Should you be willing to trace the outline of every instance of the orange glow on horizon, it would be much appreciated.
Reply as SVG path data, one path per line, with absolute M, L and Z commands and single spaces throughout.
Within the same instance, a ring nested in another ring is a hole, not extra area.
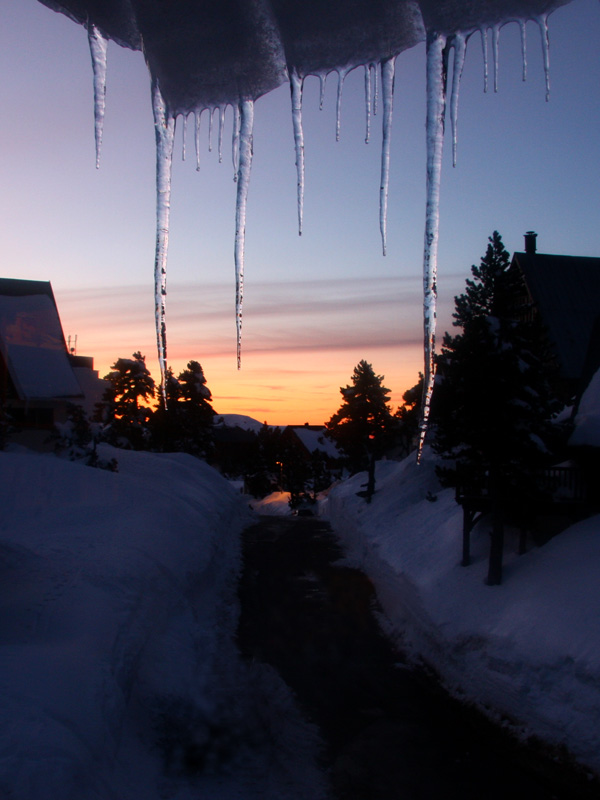
M 298 304 L 300 289 L 281 287 L 278 295 L 253 306 L 242 345 L 242 369 L 236 370 L 235 335 L 228 292 L 213 288 L 215 314 L 201 313 L 193 291 L 172 290 L 171 312 L 168 318 L 168 364 L 177 376 L 191 359 L 201 363 L 217 414 L 242 414 L 273 425 L 298 424 L 324 424 L 341 405 L 340 387 L 350 384 L 354 367 L 365 358 L 391 391 L 390 404 L 394 412 L 402 401 L 402 394 L 417 383 L 419 371 L 423 370 L 420 305 L 411 294 L 404 307 L 388 278 L 379 285 L 376 277 L 349 287 L 349 309 L 336 297 L 332 307 L 317 307 L 326 294 L 319 286 L 303 304 Z M 153 315 L 148 314 L 152 293 L 152 286 L 69 292 L 54 289 L 65 336 L 78 334 L 78 354 L 92 356 L 100 378 L 109 372 L 112 364 L 120 357 L 128 358 L 140 350 L 156 383 L 160 380 Z M 378 292 L 373 305 L 368 298 Z M 205 303 L 211 287 L 203 293 Z
M 326 350 L 294 352 L 278 351 L 267 353 L 250 353 L 242 357 L 242 369 L 237 371 L 234 348 L 229 356 L 174 358 L 168 363 L 176 375 L 186 367 L 189 360 L 197 360 L 201 363 L 212 397 L 212 404 L 217 414 L 243 414 L 270 425 L 305 424 L 323 425 L 339 407 L 342 401 L 340 388 L 350 383 L 354 367 L 363 357 L 371 363 L 376 373 L 384 375 L 384 385 L 391 390 L 390 405 L 393 411 L 402 403 L 402 393 L 416 384 L 422 365 L 422 349 L 415 345 L 399 345 L 395 348 L 381 348 L 371 353 L 339 350 L 331 351 Z M 132 353 L 124 352 L 122 347 L 117 355 L 109 355 L 98 348 L 94 354 L 81 351 L 81 355 L 94 355 L 94 365 L 101 378 L 110 371 L 110 367 L 118 357 L 130 357 Z M 155 353 L 141 349 L 149 369 L 156 382 L 160 381 L 158 363 Z

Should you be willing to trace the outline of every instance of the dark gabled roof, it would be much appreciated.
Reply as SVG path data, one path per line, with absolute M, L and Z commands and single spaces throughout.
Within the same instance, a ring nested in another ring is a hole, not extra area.
M 512 264 L 520 268 L 531 296 L 553 341 L 563 377 L 570 380 L 579 380 L 582 376 L 593 329 L 600 315 L 600 258 L 556 255 L 517 252 L 513 254 Z
M 0 296 L 10 296 L 14 297 L 36 295 L 48 295 L 56 307 L 56 304 L 50 281 L 41 281 L 14 279 L 0 278 Z
M 46 400 L 84 396 L 69 361 L 63 332 L 50 282 L 9 279 L 0 279 L 0 355 L 6 366 L 17 395 L 21 401 Z

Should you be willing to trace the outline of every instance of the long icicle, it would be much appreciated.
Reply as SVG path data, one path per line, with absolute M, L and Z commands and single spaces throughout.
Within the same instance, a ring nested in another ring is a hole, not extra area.
M 234 113 L 232 137 L 232 159 L 234 171 L 234 182 L 237 182 L 238 178 L 239 160 L 240 138 L 241 113 L 239 104 L 234 104 Z
M 290 75 L 290 82 L 292 113 L 292 119 L 294 136 L 297 176 L 297 201 L 298 223 L 298 234 L 302 236 L 303 224 L 304 186 L 305 171 L 304 152 L 304 141 L 302 117 L 303 87 L 303 78 L 299 76 L 295 68 L 293 68 Z
M 466 40 L 464 34 L 458 33 L 453 36 L 452 41 L 454 52 L 453 74 L 450 106 L 452 137 L 452 153 L 453 167 L 456 167 L 457 157 L 457 134 L 458 112 L 458 106 L 460 83 L 464 66 L 466 53 Z
M 487 27 L 481 27 L 480 29 L 482 49 L 483 64 L 484 76 L 484 93 L 487 93 L 488 87 L 488 50 Z
M 188 116 L 186 112 L 181 116 L 183 117 L 182 136 L 182 161 L 186 161 L 186 150 L 187 132 L 187 128 Z
M 91 22 L 88 27 L 88 38 L 93 69 L 94 106 L 95 128 L 96 168 L 100 167 L 100 157 L 102 142 L 105 111 L 107 60 L 107 53 L 108 41 Z
M 201 115 L 201 111 L 196 110 L 194 113 L 195 129 L 195 141 L 196 163 L 196 171 L 200 171 L 201 167 L 200 156 L 200 131 Z
M 492 29 L 492 47 L 494 67 L 494 92 L 497 93 L 498 89 L 499 58 L 499 40 L 500 26 L 496 24 Z
M 242 100 L 239 105 L 240 115 L 239 150 L 239 162 L 237 184 L 235 246 L 236 304 L 237 354 L 237 368 L 241 369 L 241 342 L 244 268 L 245 240 L 246 212 L 249 183 L 252 163 L 253 145 L 254 102 L 250 100 Z
M 435 374 L 435 364 L 434 360 L 435 342 L 437 287 L 437 253 L 438 249 L 440 188 L 445 118 L 446 94 L 446 75 L 445 36 L 429 33 L 427 41 L 427 114 L 426 123 L 427 157 L 426 214 L 424 244 L 423 279 L 424 295 L 424 380 L 417 459 L 420 464 L 430 411 Z
M 348 69 L 338 70 L 338 83 L 336 107 L 336 141 L 339 142 L 341 133 L 341 118 L 342 98 L 344 81 L 348 73 Z
M 364 65 L 365 95 L 366 128 L 365 139 L 365 143 L 368 144 L 370 140 L 371 120 L 372 94 L 372 81 L 371 64 L 369 63 Z
M 209 120 L 208 143 L 208 148 L 209 152 L 212 152 L 212 147 L 213 125 L 213 117 L 215 109 L 214 107 L 208 109 L 209 111 Z
M 226 105 L 219 106 L 219 120 L 218 143 L 218 159 L 219 163 L 222 163 L 223 135 L 224 133 L 225 115 Z
M 536 18 L 540 30 L 542 42 L 543 59 L 546 91 L 546 101 L 549 101 L 550 93 L 550 45 L 549 40 L 548 17 L 547 13 Z
M 524 20 L 520 20 L 519 24 L 520 26 L 521 41 L 522 61 L 522 80 L 526 82 L 527 76 L 527 69 L 528 65 L 527 60 L 527 44 L 526 23 Z
M 383 104 L 382 137 L 380 196 L 380 227 L 383 255 L 386 256 L 387 246 L 387 214 L 389 182 L 391 136 L 393 112 L 393 103 L 395 68 L 395 58 L 391 58 L 381 62 Z
M 155 316 L 158 354 L 161 376 L 161 396 L 163 405 L 166 409 L 167 344 L 166 329 L 166 287 L 172 166 L 175 131 L 175 117 L 167 108 L 156 79 L 152 81 L 152 94 L 156 147 L 156 242 L 154 276 L 155 300 Z
M 325 94 L 326 83 L 327 77 L 327 73 L 319 73 L 320 89 L 319 106 L 319 110 L 322 111 L 324 106 Z

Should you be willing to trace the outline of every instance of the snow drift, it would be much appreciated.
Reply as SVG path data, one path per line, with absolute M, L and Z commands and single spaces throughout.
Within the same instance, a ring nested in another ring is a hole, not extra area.
M 32 453 L 0 452 L 0 501 L 3 511 L 0 527 L 0 702 L 3 725 L 0 734 L 0 796 L 17 800 L 130 800 L 170 797 L 186 800 L 201 793 L 225 798 L 280 797 L 284 778 L 291 797 L 320 796 L 318 773 L 314 764 L 315 736 L 301 719 L 282 681 L 264 666 L 243 666 L 235 647 L 240 529 L 251 517 L 241 497 L 216 472 L 192 456 L 139 453 L 102 447 L 102 457 L 118 459 L 118 474 Z
M 435 475 L 435 460 L 427 448 L 420 468 L 411 457 L 401 463 L 381 462 L 377 463 L 377 491 L 370 506 L 356 495 L 365 479 L 362 473 L 331 490 L 326 508 L 333 526 L 347 548 L 349 557 L 365 570 L 375 584 L 391 633 L 413 657 L 434 667 L 451 693 L 476 704 L 494 719 L 507 723 L 521 736 L 535 735 L 554 745 L 563 745 L 582 763 L 600 773 L 600 619 L 594 610 L 600 602 L 600 516 L 592 517 L 573 526 L 543 546 L 517 557 L 517 541 L 507 534 L 503 585 L 494 588 L 485 585 L 490 536 L 484 519 L 473 530 L 473 564 L 466 568 L 461 566 L 462 509 L 455 503 L 453 489 L 441 489 Z

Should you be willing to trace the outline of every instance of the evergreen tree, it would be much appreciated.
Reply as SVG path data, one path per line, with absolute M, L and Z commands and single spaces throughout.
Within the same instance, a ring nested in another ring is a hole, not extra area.
M 213 438 L 213 420 L 215 413 L 211 404 L 212 397 L 202 368 L 198 361 L 188 361 L 187 368 L 175 377 L 170 367 L 167 372 L 166 389 L 166 409 L 159 408 L 155 413 L 153 423 L 154 444 L 160 449 L 187 452 L 196 456 L 207 457 L 211 449 Z
M 506 507 L 512 503 L 516 509 L 533 489 L 531 481 L 532 469 L 544 463 L 556 438 L 551 419 L 560 406 L 551 388 L 552 369 L 547 342 L 541 323 L 536 320 L 524 320 L 523 308 L 518 306 L 521 283 L 509 268 L 510 261 L 499 234 L 494 232 L 479 266 L 472 266 L 473 280 L 467 280 L 465 293 L 455 298 L 454 325 L 462 330 L 454 336 L 445 333 L 441 353 L 437 358 L 437 375 L 432 407 L 435 450 L 447 459 L 452 459 L 465 477 L 488 475 Z M 440 470 L 440 477 L 450 484 L 456 480 L 455 469 Z
M 354 369 L 351 385 L 339 388 L 343 398 L 342 405 L 326 424 L 328 435 L 345 455 L 350 471 L 355 472 L 372 468 L 375 458 L 381 455 L 389 441 L 394 422 L 389 405 L 389 390 L 383 384 L 384 376 L 376 375 L 368 362 L 362 359 Z
M 419 423 L 422 401 L 424 376 L 420 371 L 418 383 L 403 393 L 403 405 L 397 409 L 394 417 L 397 422 L 394 432 L 394 440 L 402 455 L 406 456 L 416 449 L 419 430 Z
M 104 437 L 116 444 L 127 443 L 138 450 L 147 447 L 149 439 L 149 423 L 152 416 L 152 410 L 145 404 L 153 398 L 155 393 L 155 384 L 146 365 L 144 356 L 138 351 L 129 359 L 120 357 L 111 367 L 111 372 L 103 377 L 109 384 L 104 394 L 102 402 L 96 412 L 96 419 L 106 424 Z

